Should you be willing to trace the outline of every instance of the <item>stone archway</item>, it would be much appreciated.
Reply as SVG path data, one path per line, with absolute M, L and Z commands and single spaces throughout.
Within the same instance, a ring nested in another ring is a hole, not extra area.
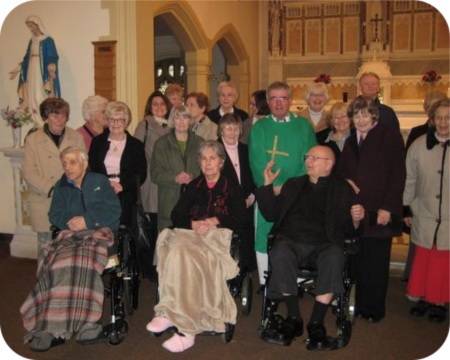
M 178 40 L 185 53 L 185 59 L 187 70 L 186 72 L 188 91 L 199 91 L 208 92 L 208 80 L 210 61 L 210 56 L 208 50 L 208 41 L 195 14 L 189 6 L 180 2 L 175 2 L 164 5 L 154 13 L 154 18 L 161 18 L 169 27 Z
M 226 71 L 229 76 L 231 81 L 235 83 L 238 88 L 240 96 L 238 101 L 239 107 L 246 109 L 248 108 L 249 85 L 249 59 L 248 54 L 238 32 L 232 24 L 228 24 L 221 29 L 216 35 L 212 43 L 211 49 L 216 45 L 218 45 L 223 53 L 227 63 Z M 215 91 L 215 89 L 211 89 L 211 91 Z

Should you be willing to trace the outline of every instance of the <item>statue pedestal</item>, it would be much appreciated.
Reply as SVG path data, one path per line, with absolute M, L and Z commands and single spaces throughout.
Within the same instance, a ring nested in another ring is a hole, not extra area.
M 15 212 L 16 226 L 14 235 L 10 245 L 10 254 L 14 257 L 28 258 L 37 259 L 37 235 L 31 228 L 26 204 L 27 188 L 21 174 L 21 168 L 24 156 L 24 152 L 22 148 L 1 148 L 0 151 L 4 156 L 8 158 L 11 164 L 13 172 L 13 176 L 15 204 Z

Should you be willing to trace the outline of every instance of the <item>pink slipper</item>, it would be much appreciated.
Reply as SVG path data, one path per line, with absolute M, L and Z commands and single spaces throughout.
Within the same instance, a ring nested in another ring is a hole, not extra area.
M 146 325 L 146 329 L 156 335 L 159 335 L 171 327 L 173 327 L 173 325 L 170 320 L 165 317 L 161 316 L 156 316 Z
M 185 334 L 184 336 L 181 336 L 175 333 L 171 338 L 165 341 L 162 345 L 165 349 L 171 352 L 178 353 L 178 352 L 182 352 L 193 346 L 195 342 L 195 335 L 189 335 Z

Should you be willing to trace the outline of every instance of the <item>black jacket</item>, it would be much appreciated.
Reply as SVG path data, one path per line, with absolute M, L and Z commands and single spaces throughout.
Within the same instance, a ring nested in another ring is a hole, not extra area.
M 226 157 L 222 171 L 222 175 L 223 174 L 242 188 L 243 194 L 246 199 L 250 194 L 254 192 L 255 186 L 252 176 L 249 163 L 248 146 L 242 143 L 238 143 L 238 153 L 240 169 L 240 174 L 241 182 L 240 184 L 235 170 L 233 165 L 227 153 L 226 152 Z
M 220 106 L 210 111 L 206 114 L 214 123 L 218 124 L 221 118 L 220 111 L 219 113 Z M 241 122 L 244 122 L 248 117 L 248 113 L 236 107 L 233 107 L 234 111 L 234 114 L 238 116 L 240 118 Z
M 137 200 L 137 193 L 138 189 L 146 179 L 147 169 L 147 164 L 145 156 L 144 146 L 142 142 L 126 132 L 127 139 L 120 163 L 120 182 L 123 188 L 122 192 L 118 194 L 121 204 L 122 210 L 121 223 L 130 226 L 134 225 L 134 206 Z M 110 143 L 108 139 L 110 131 L 106 130 L 103 133 L 95 137 L 92 141 L 89 153 L 89 166 L 91 171 L 107 175 L 106 168 L 104 162 L 107 153 L 109 149 Z
M 245 203 L 244 198 L 240 189 L 236 184 L 222 175 L 212 189 L 208 188 L 205 177 L 200 175 L 188 184 L 185 191 L 181 194 L 179 199 L 171 214 L 172 223 L 175 227 L 191 229 L 191 220 L 200 220 L 211 217 L 217 217 L 220 223 L 218 226 L 231 229 L 236 233 L 245 226 Z
M 350 211 L 352 206 L 355 202 L 355 195 L 349 184 L 343 179 L 330 174 L 329 182 L 330 181 L 327 193 L 326 215 L 325 222 L 327 239 L 331 242 L 343 247 L 344 238 L 354 236 L 354 230 Z M 274 222 L 271 232 L 271 234 L 276 234 L 280 228 L 286 216 L 294 204 L 298 196 L 301 196 L 303 190 L 310 178 L 306 175 L 289 179 L 283 186 L 281 192 L 278 196 L 274 195 L 272 185 L 262 186 L 256 190 L 256 198 L 259 208 L 266 220 Z

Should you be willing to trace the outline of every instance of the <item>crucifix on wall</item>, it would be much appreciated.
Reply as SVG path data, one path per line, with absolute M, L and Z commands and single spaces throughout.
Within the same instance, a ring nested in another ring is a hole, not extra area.
M 372 41 L 378 42 L 380 40 L 378 34 L 378 23 L 383 21 L 383 19 L 378 16 L 378 13 L 377 13 L 374 18 L 370 19 L 371 24 L 372 22 L 373 28 L 373 34 Z

